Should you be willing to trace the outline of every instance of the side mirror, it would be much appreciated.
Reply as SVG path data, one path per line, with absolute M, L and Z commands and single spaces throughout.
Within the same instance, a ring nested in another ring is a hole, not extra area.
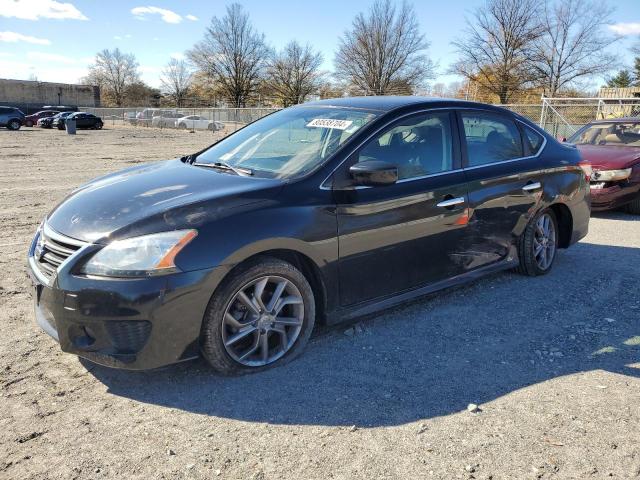
M 349 172 L 357 185 L 366 186 L 381 186 L 395 184 L 398 180 L 398 171 L 397 166 L 388 162 L 377 160 L 366 160 L 355 164 L 350 167 Z

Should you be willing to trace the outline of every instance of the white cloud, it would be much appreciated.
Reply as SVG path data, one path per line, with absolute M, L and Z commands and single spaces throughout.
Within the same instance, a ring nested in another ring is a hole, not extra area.
M 11 17 L 28 20 L 38 20 L 39 18 L 60 19 L 89 20 L 86 16 L 76 8 L 73 4 L 65 2 L 59 2 L 55 0 L 0 0 L 0 16 Z
M 65 66 L 55 65 L 48 66 L 47 64 L 33 62 L 5 60 L 0 57 L 0 71 L 5 72 L 10 72 L 8 78 L 21 79 L 28 79 L 34 76 L 41 81 L 45 81 L 67 83 L 78 83 L 79 79 L 87 74 L 86 67 L 66 65 Z
M 620 35 L 626 36 L 631 35 L 640 35 L 640 22 L 636 22 L 628 23 L 622 22 L 610 25 L 609 24 L 609 29 L 616 33 Z
M 49 45 L 51 44 L 50 40 L 21 34 L 19 33 L 6 31 L 4 32 L 0 32 L 0 42 L 6 42 L 13 43 L 22 42 L 40 45 Z
M 113 36 L 114 40 L 122 40 L 122 37 L 120 36 L 114 36 L 114 38 Z
M 170 57 L 177 60 L 183 60 L 186 58 L 184 53 L 180 52 L 175 52 L 170 54 Z
M 185 16 L 185 18 L 191 21 L 197 21 L 199 20 L 197 16 L 190 14 L 189 14 Z
M 73 64 L 78 63 L 76 59 L 62 55 L 49 53 L 39 52 L 28 52 L 26 56 L 28 60 L 39 62 L 50 62 L 58 64 Z
M 167 23 L 171 23 L 176 24 L 182 22 L 182 16 L 170 10 L 158 7 L 152 6 L 148 6 L 142 7 L 136 7 L 131 10 L 131 13 L 136 17 L 141 20 L 146 19 L 146 14 L 156 14 L 160 15 L 162 20 Z

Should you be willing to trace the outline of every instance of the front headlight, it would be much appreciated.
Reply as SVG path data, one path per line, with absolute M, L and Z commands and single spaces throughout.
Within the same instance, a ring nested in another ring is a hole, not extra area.
M 599 181 L 617 181 L 627 179 L 631 174 L 633 168 L 626 168 L 628 169 L 606 170 L 594 170 L 591 179 Z
M 103 276 L 127 277 L 136 276 L 147 276 L 173 272 L 177 268 L 174 263 L 175 257 L 197 234 L 197 230 L 177 230 L 114 241 L 97 252 L 84 266 L 81 271 L 85 274 Z

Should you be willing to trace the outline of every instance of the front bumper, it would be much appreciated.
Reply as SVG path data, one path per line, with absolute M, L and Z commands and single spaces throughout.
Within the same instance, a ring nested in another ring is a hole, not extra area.
M 615 209 L 625 205 L 632 201 L 640 195 L 640 180 L 636 182 L 619 182 L 604 188 L 591 188 L 592 211 L 602 211 Z
M 59 267 L 54 277 L 44 282 L 33 256 L 33 247 L 29 255 L 29 274 L 32 280 L 36 321 L 44 331 L 59 342 L 61 349 L 105 366 L 136 370 L 152 369 L 199 356 L 199 339 L 203 317 L 211 295 L 228 270 L 223 267 L 146 278 L 124 279 L 81 276 L 72 274 L 75 257 L 71 257 Z

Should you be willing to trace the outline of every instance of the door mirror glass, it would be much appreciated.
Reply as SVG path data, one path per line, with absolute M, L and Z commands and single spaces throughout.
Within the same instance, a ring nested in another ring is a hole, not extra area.
M 396 165 L 380 160 L 366 160 L 355 164 L 350 167 L 349 171 L 356 185 L 365 186 L 381 186 L 395 184 L 398 180 L 398 169 Z

